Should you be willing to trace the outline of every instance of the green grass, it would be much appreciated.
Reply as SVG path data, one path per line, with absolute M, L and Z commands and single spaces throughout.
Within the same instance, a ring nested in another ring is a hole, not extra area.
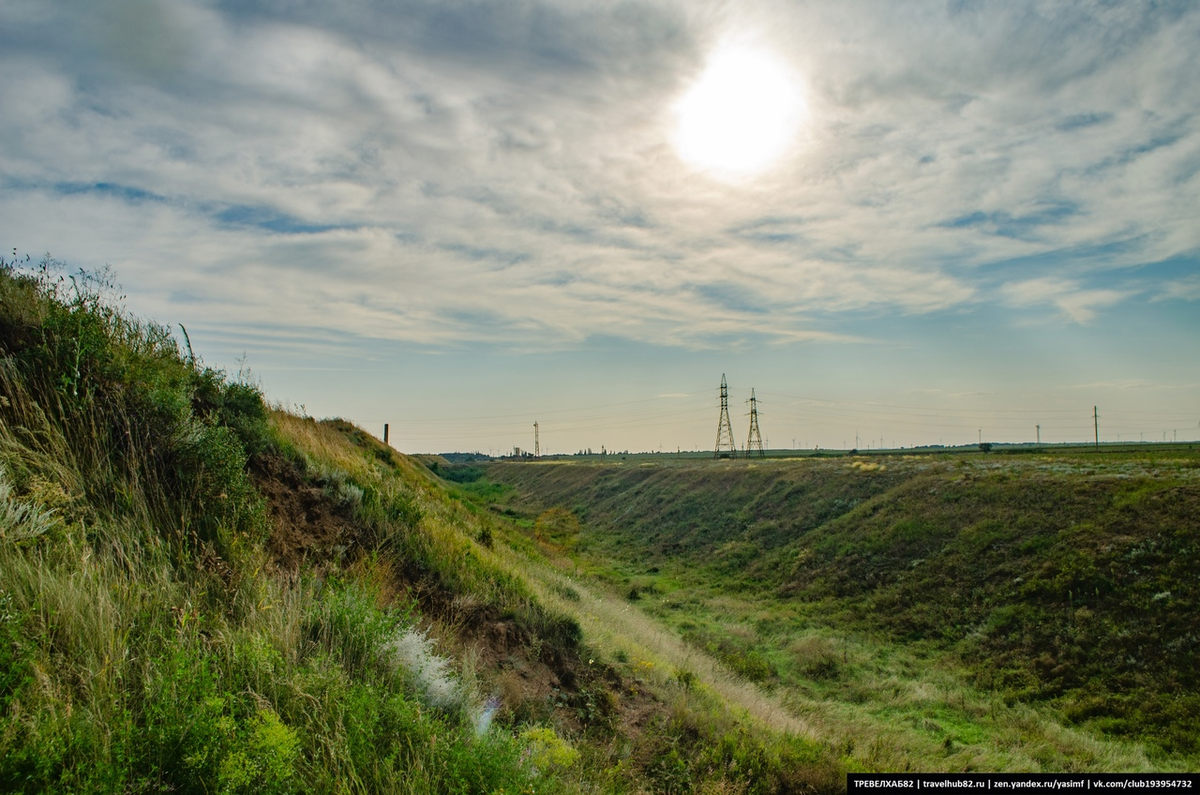
M 419 666 L 395 651 L 421 619 L 409 597 L 385 591 L 395 569 L 411 564 L 443 589 L 473 589 L 478 599 L 547 626 L 563 620 L 541 611 L 515 577 L 461 557 L 473 544 L 426 516 L 422 491 L 394 473 L 414 465 L 381 459 L 338 432 L 325 448 L 297 429 L 313 423 L 269 410 L 254 383 L 206 368 L 163 327 L 127 316 L 112 301 L 105 278 L 63 276 L 51 260 L 36 269 L 0 264 L 0 690 L 0 792 L 512 792 L 561 790 L 558 772 L 533 772 L 525 760 L 529 746 L 511 729 L 476 735 L 473 716 L 481 699 L 449 663 Z M 276 577 L 264 545 L 272 530 L 266 503 L 249 476 L 248 461 L 260 456 L 292 457 L 310 486 L 323 489 L 360 528 L 360 550 L 324 567 Z M 428 703 L 430 670 L 453 684 L 457 701 Z
M 554 504 L 572 509 L 584 522 L 575 563 L 619 592 L 638 590 L 637 607 L 664 622 L 740 676 L 766 687 L 852 752 L 866 766 L 966 769 L 1089 769 L 1192 768 L 1200 757 L 1195 678 L 1200 617 L 1188 606 L 1197 603 L 1200 460 L 1195 451 L 1174 448 L 1161 451 L 1111 451 L 1019 456 L 885 457 L 777 462 L 673 462 L 634 468 L 588 464 L 492 464 L 486 477 L 519 490 L 509 507 L 535 514 Z
M 694 459 L 461 466 L 399 455 L 348 422 L 301 417 L 266 405 L 251 376 L 213 371 L 165 327 L 125 315 L 104 275 L 64 278 L 52 261 L 0 269 L 0 792 L 835 792 L 849 769 L 1129 770 L 1196 766 L 1196 706 L 1198 461 L 1188 449 L 902 457 L 713 463 Z
M 678 652 L 653 626 L 623 624 L 617 603 L 601 603 L 587 585 L 564 579 L 559 563 L 580 541 L 580 526 L 567 511 L 499 517 L 518 492 L 463 470 L 399 455 L 348 422 L 302 417 L 268 406 L 248 372 L 232 378 L 205 365 L 166 328 L 124 314 L 105 275 L 68 277 L 49 259 L 40 265 L 0 263 L 0 792 L 409 793 L 835 792 L 844 788 L 841 753 L 804 735 L 767 726 L 757 694 L 733 681 L 715 684 L 667 661 Z

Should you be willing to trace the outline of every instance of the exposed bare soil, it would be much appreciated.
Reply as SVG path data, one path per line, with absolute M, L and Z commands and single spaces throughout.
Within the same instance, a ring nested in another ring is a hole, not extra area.
M 357 545 L 359 530 L 339 507 L 289 459 L 278 455 L 259 455 L 252 460 L 250 472 L 256 487 L 266 499 L 271 523 L 271 532 L 267 547 L 280 572 L 295 574 L 305 562 L 321 565 L 341 556 Z
M 632 738 L 641 732 L 655 716 L 665 713 L 665 705 L 633 683 L 625 683 L 615 669 L 582 661 L 576 651 L 562 649 L 540 641 L 525 627 L 469 594 L 451 593 L 414 566 L 401 561 L 391 572 L 386 591 L 391 598 L 415 599 L 434 634 L 460 655 L 471 655 L 481 684 L 501 698 L 501 716 L 515 723 L 553 718 L 558 725 L 572 732 L 584 732 L 598 723 Z M 304 565 L 322 572 L 342 563 L 351 565 L 365 553 L 368 533 L 293 461 L 281 455 L 258 455 L 250 463 L 251 478 L 266 501 L 272 529 L 267 545 L 278 573 L 294 577 Z

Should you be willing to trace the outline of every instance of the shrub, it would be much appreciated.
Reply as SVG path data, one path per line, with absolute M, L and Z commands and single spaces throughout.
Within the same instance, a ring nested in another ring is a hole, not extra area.
M 52 453 L 79 476 L 89 501 L 112 515 L 151 517 L 178 554 L 198 554 L 204 546 L 223 557 L 231 556 L 234 537 L 259 538 L 266 528 L 263 508 L 245 472 L 245 440 L 263 440 L 266 410 L 258 390 L 243 383 L 227 384 L 223 373 L 202 367 L 191 355 L 185 360 L 169 328 L 130 317 L 119 308 L 111 273 L 62 275 L 63 265 L 46 258 L 33 272 L 19 271 L 14 263 L 0 261 L 0 329 L 14 395 L 0 407 L 0 422 L 27 430 L 24 442 Z
M 473 466 L 449 466 L 435 471 L 443 479 L 451 482 L 463 484 L 476 482 L 484 477 L 484 471 L 481 467 Z
M 538 772 L 569 768 L 579 759 L 579 752 L 558 736 L 552 728 L 540 726 L 527 729 L 521 733 L 520 738 L 527 746 L 527 761 Z
M 299 758 L 299 742 L 294 731 L 280 721 L 279 717 L 267 707 L 259 710 L 248 726 L 238 733 L 237 746 L 222 759 L 219 768 L 219 787 L 221 793 L 257 793 L 263 795 L 280 795 L 294 791 L 295 766 Z

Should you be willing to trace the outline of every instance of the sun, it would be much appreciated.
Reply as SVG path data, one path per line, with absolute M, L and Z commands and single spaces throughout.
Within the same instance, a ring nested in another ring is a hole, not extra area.
M 799 77 L 786 63 L 766 50 L 743 47 L 726 47 L 714 53 L 700 77 L 675 105 L 676 121 L 674 143 L 679 156 L 690 165 L 722 178 L 740 179 L 757 175 L 774 163 L 793 145 L 807 110 Z

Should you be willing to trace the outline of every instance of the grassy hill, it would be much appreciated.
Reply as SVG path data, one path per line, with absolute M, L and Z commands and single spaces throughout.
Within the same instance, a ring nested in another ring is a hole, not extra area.
M 808 459 L 786 462 L 495 463 L 480 469 L 477 484 L 502 511 L 532 520 L 549 507 L 569 511 L 581 528 L 573 551 L 577 561 L 740 675 L 757 682 L 858 752 L 850 754 L 869 765 L 958 769 L 1130 769 L 1140 765 L 1193 770 L 1200 761 L 1200 658 L 1200 453 L 1186 445 L 1134 452 Z
M 299 416 L 267 405 L 249 372 L 232 376 L 205 366 L 181 332 L 125 314 L 104 275 L 74 274 L 48 262 L 0 263 L 0 792 L 817 793 L 842 791 L 848 770 L 1146 770 L 1196 767 L 1196 588 L 1197 459 L 1194 451 L 1113 456 L 833 459 L 798 462 L 665 462 L 650 465 L 466 464 L 400 455 L 350 423 Z
M 668 638 L 620 611 L 606 594 L 564 572 L 561 556 L 547 552 L 515 522 L 487 511 L 434 473 L 444 462 L 403 457 L 347 422 L 298 416 L 267 405 L 248 372 L 231 376 L 204 366 L 185 336 L 122 312 L 104 275 L 68 275 L 49 259 L 40 264 L 0 262 L 0 792 L 368 793 L 831 792 L 844 788 L 845 755 L 787 722 L 771 725 L 769 704 L 755 717 L 756 691 L 732 689 L 730 701 L 693 670 L 676 665 Z

